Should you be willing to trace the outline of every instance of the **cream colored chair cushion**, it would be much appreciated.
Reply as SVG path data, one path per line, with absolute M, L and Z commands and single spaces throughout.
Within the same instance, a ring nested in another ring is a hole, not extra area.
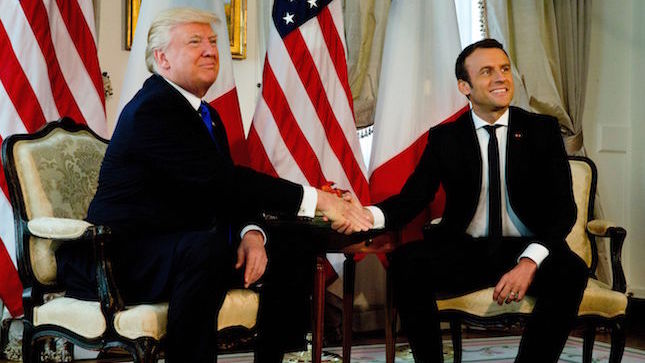
M 578 316 L 592 315 L 601 316 L 607 318 L 617 317 L 626 313 L 628 301 L 627 296 L 623 293 L 612 290 L 610 286 L 600 281 L 590 278 L 581 303 L 579 309 Z
M 259 295 L 251 290 L 243 289 L 234 289 L 228 291 L 221 309 L 218 316 L 218 330 L 234 326 L 243 326 L 250 329 L 255 326 L 259 302 Z
M 439 311 L 458 311 L 463 312 L 480 317 L 490 317 L 497 316 L 509 313 L 531 313 L 535 304 L 535 299 L 529 296 L 518 303 L 515 302 L 508 304 L 499 305 L 492 299 L 494 287 L 480 290 L 461 296 L 437 301 Z M 607 318 L 611 318 L 625 314 L 627 305 L 627 297 L 622 293 L 614 291 L 607 285 L 595 279 L 590 278 L 586 287 L 579 310 L 578 316 L 591 315 L 598 315 Z
M 465 312 L 472 315 L 482 317 L 488 317 L 497 316 L 508 313 L 524 313 L 528 314 L 532 312 L 535 302 L 532 297 L 527 297 L 518 303 L 514 302 L 509 304 L 505 304 L 499 305 L 492 299 L 494 287 L 480 290 L 461 296 L 437 301 L 439 311 L 444 311 L 451 310 Z
M 106 324 L 100 309 L 100 302 L 85 301 L 67 297 L 59 297 L 33 309 L 34 325 L 38 326 L 48 324 L 61 326 L 80 335 L 89 339 L 98 338 L 105 332 Z M 116 331 L 121 335 L 130 339 L 135 339 L 141 337 L 151 337 L 158 340 L 166 334 L 167 325 L 168 303 L 160 303 L 158 304 L 144 304 L 128 307 L 115 315 L 114 324 Z M 218 330 L 233 326 L 243 326 L 250 329 L 255 327 L 259 301 L 258 294 L 250 290 L 242 289 L 229 290 L 218 316 Z
M 75 239 L 81 237 L 88 227 L 93 225 L 83 220 L 65 218 L 45 217 L 40 217 L 30 220 L 28 223 L 28 228 L 31 234 L 43 238 L 70 239 Z
M 99 337 L 106 330 L 106 322 L 100 310 L 100 306 L 99 302 L 86 301 L 65 297 L 60 297 L 52 300 L 40 306 L 34 307 L 33 312 L 33 322 L 35 326 L 50 324 L 61 326 L 82 336 L 90 339 Z
M 577 208 L 577 218 L 575 223 L 566 239 L 567 242 L 572 251 L 579 255 L 583 259 L 589 268 L 592 262 L 592 254 L 591 243 L 587 234 L 588 212 L 592 173 L 591 167 L 586 162 L 575 160 L 569 160 L 572 177 L 572 185 L 575 201 Z
M 124 310 L 115 314 L 114 322 L 115 330 L 121 335 L 130 339 L 134 339 L 145 336 L 154 338 L 158 340 L 162 338 L 166 333 L 167 325 L 168 303 L 160 303 L 158 304 L 144 304 L 128 307 Z
M 91 339 L 100 337 L 105 331 L 106 323 L 100 309 L 100 302 L 86 301 L 65 297 L 60 297 L 34 308 L 34 326 L 49 324 L 61 326 L 86 338 Z M 132 339 L 143 337 L 151 337 L 159 340 L 166 332 L 168 303 L 159 304 L 143 305 L 128 307 L 123 311 L 116 314 L 114 323 L 116 331 L 123 336 Z

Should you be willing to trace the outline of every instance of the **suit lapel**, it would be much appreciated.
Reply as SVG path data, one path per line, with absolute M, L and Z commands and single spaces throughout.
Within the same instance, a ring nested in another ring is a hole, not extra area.
M 482 179 L 481 178 L 482 162 L 480 148 L 473 123 L 471 111 L 468 111 L 461 116 L 457 121 L 459 124 L 458 136 L 460 139 L 460 145 L 463 150 L 465 159 L 465 165 L 469 165 L 469 177 L 467 183 L 470 181 L 469 189 L 474 191 L 476 190 L 475 194 L 478 195 L 481 188 Z
M 464 190 L 470 197 L 466 198 L 469 202 L 468 216 L 464 217 L 470 221 L 475 212 L 481 191 L 482 175 L 482 161 L 478 138 L 476 134 L 472 117 L 471 110 L 463 114 L 456 122 L 457 130 L 458 146 L 464 154 L 464 165 L 465 171 L 463 183 Z
M 514 180 L 514 176 L 519 170 L 521 166 L 520 160 L 527 160 L 527 155 L 525 155 L 524 140 L 527 137 L 526 132 L 521 115 L 515 107 L 511 107 L 509 113 L 509 124 L 507 138 L 506 161 L 506 170 L 507 188 L 509 188 L 509 196 L 511 193 L 509 180 Z
M 213 107 L 209 105 L 209 108 L 214 125 L 213 129 L 214 137 L 216 138 L 220 151 L 223 155 L 222 156 L 228 161 L 232 161 L 231 157 L 227 138 L 225 130 L 224 125 L 217 111 Z

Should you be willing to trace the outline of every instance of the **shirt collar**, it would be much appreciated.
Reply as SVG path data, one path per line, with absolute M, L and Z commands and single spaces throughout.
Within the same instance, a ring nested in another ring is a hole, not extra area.
M 471 108 L 471 113 L 475 129 L 479 129 L 490 124 L 482 119 L 474 113 L 474 112 Z M 494 123 L 494 125 L 504 126 L 508 127 L 509 113 L 509 109 L 507 109 Z
M 162 76 L 169 84 L 179 91 L 196 111 L 199 110 L 202 100 L 198 97 L 166 78 Z

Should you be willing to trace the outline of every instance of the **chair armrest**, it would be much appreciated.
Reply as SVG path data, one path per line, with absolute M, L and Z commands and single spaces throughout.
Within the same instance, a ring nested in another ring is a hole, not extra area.
M 612 290 L 622 292 L 626 292 L 626 281 L 622 265 L 621 255 L 622 251 L 622 247 L 626 236 L 626 230 L 612 222 L 603 220 L 593 220 L 587 223 L 587 231 L 592 235 L 598 237 L 608 237 L 610 240 L 610 248 L 612 275 Z
M 113 276 L 110 258 L 106 253 L 106 241 L 110 239 L 111 232 L 109 228 L 105 226 L 96 226 L 83 220 L 49 217 L 39 217 L 31 220 L 27 223 L 27 227 L 30 233 L 34 236 L 47 239 L 73 241 L 92 241 L 94 249 L 94 257 L 96 262 L 96 269 L 99 299 L 101 303 L 101 309 L 108 321 L 113 321 L 113 314 L 118 311 L 123 309 L 124 305 L 117 288 Z
M 81 238 L 87 230 L 87 228 L 93 225 L 83 220 L 63 218 L 47 217 L 39 217 L 31 220 L 27 223 L 27 227 L 30 233 L 34 236 L 47 239 L 66 240 L 73 240 Z
M 597 220 L 592 220 L 587 223 L 587 231 L 593 235 L 599 237 L 609 237 L 609 228 L 619 227 L 614 222 L 605 220 L 601 220 L 595 219 Z

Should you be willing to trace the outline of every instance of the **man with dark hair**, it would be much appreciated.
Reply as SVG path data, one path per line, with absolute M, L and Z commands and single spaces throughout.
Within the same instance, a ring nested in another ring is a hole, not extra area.
M 531 113 L 510 105 L 514 90 L 510 61 L 501 44 L 492 38 L 469 45 L 459 56 L 455 67 L 459 91 L 471 101 L 471 109 L 453 122 L 430 129 L 427 146 L 416 168 L 398 194 L 364 210 L 376 227 L 398 228 L 403 226 L 419 213 L 434 197 L 441 183 L 446 193 L 445 211 L 440 223 L 426 233 L 424 240 L 405 244 L 394 252 L 391 267 L 394 278 L 396 303 L 416 361 L 421 362 L 443 362 L 441 335 L 437 313 L 436 298 L 461 295 L 495 285 L 492 299 L 499 304 L 521 301 L 527 294 L 536 297 L 536 305 L 525 329 L 516 362 L 556 362 L 573 325 L 589 273 L 584 262 L 570 250 L 565 240 L 576 219 L 576 207 L 573 196 L 570 171 L 557 120 L 553 117 Z

